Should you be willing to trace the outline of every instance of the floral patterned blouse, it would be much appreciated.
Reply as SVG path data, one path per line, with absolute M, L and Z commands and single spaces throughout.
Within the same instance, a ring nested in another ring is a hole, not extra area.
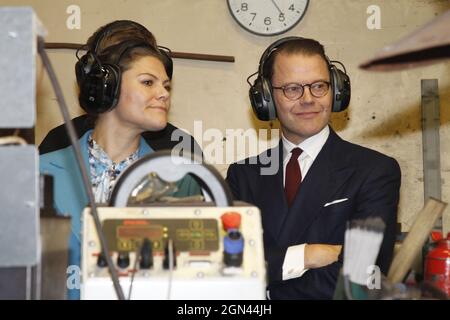
M 117 178 L 124 169 L 138 159 L 138 154 L 139 148 L 125 159 L 118 163 L 114 163 L 105 152 L 93 139 L 91 133 L 88 137 L 88 146 L 89 158 L 91 181 L 96 203 L 104 203 L 108 202 Z

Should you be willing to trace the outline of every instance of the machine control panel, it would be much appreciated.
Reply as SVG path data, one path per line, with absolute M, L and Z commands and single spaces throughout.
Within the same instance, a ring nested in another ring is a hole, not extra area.
M 220 299 L 265 299 L 266 278 L 260 214 L 257 207 L 159 207 L 97 208 L 102 227 L 114 265 L 119 275 L 119 281 L 125 293 L 131 292 L 130 299 L 179 299 L 183 300 Z M 82 264 L 82 280 L 81 295 L 82 299 L 117 299 L 90 212 L 87 208 L 84 213 Z

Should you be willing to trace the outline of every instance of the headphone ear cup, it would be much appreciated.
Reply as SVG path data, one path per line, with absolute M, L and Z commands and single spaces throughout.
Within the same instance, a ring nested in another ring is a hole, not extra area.
M 265 107 L 267 111 L 268 119 L 266 120 L 275 120 L 277 116 L 275 104 L 272 93 L 273 91 L 271 83 L 264 78 L 262 79 L 263 91 L 263 97 L 266 104 Z
M 75 67 L 75 72 L 78 85 L 80 85 L 81 81 L 83 81 L 92 70 L 92 68 L 96 61 L 92 54 L 88 52 L 84 55 L 76 62 Z
M 272 94 L 272 88 L 270 82 L 265 79 L 261 77 L 257 77 L 254 83 L 249 90 L 249 96 L 253 111 L 259 120 L 268 121 L 276 119 L 276 109 L 273 101 Z
M 332 105 L 332 112 L 340 112 L 344 110 L 349 106 L 351 95 L 351 88 L 350 79 L 347 74 L 342 71 L 338 69 L 332 64 L 330 67 L 330 74 L 333 98 Z
M 89 114 L 100 114 L 109 111 L 117 105 L 119 99 L 121 72 L 118 66 L 110 64 L 104 64 L 100 66 L 97 64 L 94 65 L 89 73 L 80 78 L 79 87 L 80 88 L 79 99 L 80 106 Z
M 121 71 L 119 66 L 114 64 L 104 64 L 105 68 L 107 72 L 103 88 L 103 92 L 102 108 L 100 112 L 106 112 L 112 110 L 118 103 L 120 95 L 121 81 Z
M 261 80 L 258 76 L 251 87 L 250 85 L 249 93 L 249 97 L 254 114 L 256 115 L 258 119 L 263 120 L 266 116 L 263 111 L 263 97 Z

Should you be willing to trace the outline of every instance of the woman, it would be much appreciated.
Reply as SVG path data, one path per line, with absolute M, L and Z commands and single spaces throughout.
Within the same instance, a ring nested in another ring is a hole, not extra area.
M 76 64 L 77 82 L 80 90 L 79 95 L 80 105 L 95 122 L 94 129 L 86 132 L 79 140 L 85 164 L 91 180 L 96 202 L 104 203 L 108 201 L 115 182 L 120 173 L 137 159 L 153 151 L 141 136 L 144 131 L 159 131 L 167 125 L 170 100 L 172 69 L 172 62 L 166 54 L 158 49 L 154 36 L 144 27 L 134 22 L 121 20 L 105 25 L 95 32 L 88 40 L 88 51 Z M 74 153 L 73 147 L 69 147 L 45 154 L 40 157 L 40 171 L 54 176 L 55 194 L 55 206 L 58 212 L 72 216 L 72 230 L 69 246 L 69 266 L 80 265 L 80 246 L 81 214 L 88 201 Z M 201 194 L 201 189 L 191 177 L 187 176 L 178 183 L 178 191 L 172 196 L 187 196 Z M 70 299 L 79 298 L 79 292 L 76 284 L 71 288 L 68 280 Z

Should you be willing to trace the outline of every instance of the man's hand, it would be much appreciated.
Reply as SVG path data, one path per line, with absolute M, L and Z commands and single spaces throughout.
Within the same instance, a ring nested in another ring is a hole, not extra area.
M 307 244 L 305 247 L 304 258 L 304 264 L 305 268 L 311 269 L 323 267 L 337 261 L 340 253 L 342 249 L 341 245 L 312 244 Z

